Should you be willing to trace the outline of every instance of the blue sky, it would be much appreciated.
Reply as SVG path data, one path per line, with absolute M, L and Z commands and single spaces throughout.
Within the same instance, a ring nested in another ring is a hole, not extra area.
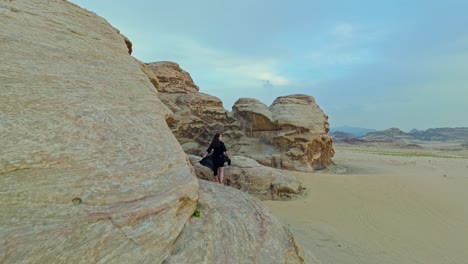
M 344 125 L 378 129 L 398 127 L 404 130 L 438 127 L 468 127 L 468 1 L 366 1 L 238 0 L 234 1 L 214 0 L 184 1 L 178 0 L 164 1 L 122 0 L 118 1 L 102 0 L 71 0 L 75 3 L 103 17 L 133 42 L 133 56 L 144 62 L 165 61 L 175 61 L 190 74 L 202 92 L 219 97 L 223 102 L 226 109 L 230 110 L 234 102 L 241 97 L 252 97 L 270 105 L 276 97 L 289 94 L 302 93 L 314 96 L 318 104 L 328 114 L 331 127 Z

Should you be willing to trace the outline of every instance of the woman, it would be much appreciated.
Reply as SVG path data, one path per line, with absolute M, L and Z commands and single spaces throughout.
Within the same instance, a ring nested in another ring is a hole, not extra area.
M 224 143 L 222 140 L 222 134 L 218 133 L 216 133 L 213 138 L 209 147 L 203 157 L 205 158 L 207 156 L 213 151 L 212 157 L 213 161 L 213 173 L 217 182 L 221 184 L 223 184 L 224 176 L 224 170 L 225 156 L 227 156 L 231 160 L 231 156 Z

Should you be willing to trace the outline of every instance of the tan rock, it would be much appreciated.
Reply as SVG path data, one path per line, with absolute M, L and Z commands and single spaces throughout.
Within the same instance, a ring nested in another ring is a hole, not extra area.
M 329 129 L 328 117 L 320 108 L 316 103 L 314 98 L 312 96 L 299 94 L 283 96 L 277 98 L 270 107 L 270 111 L 272 112 L 273 120 L 283 131 L 293 130 L 298 133 L 308 132 L 314 134 L 324 134 L 328 133 Z
M 273 131 L 277 129 L 275 125 L 272 120 L 272 114 L 267 106 L 258 100 L 251 98 L 239 98 L 233 106 L 233 115 L 239 120 L 242 131 L 243 130 L 250 133 L 258 131 Z
M 298 195 L 302 192 L 302 187 L 299 181 L 292 175 L 287 172 L 269 167 L 263 166 L 253 159 L 241 156 L 234 156 L 231 165 L 225 167 L 225 185 L 247 192 L 256 197 L 262 200 L 280 200 L 289 199 Z M 214 181 L 213 172 L 212 170 L 199 164 L 201 157 L 193 155 L 188 155 L 190 161 L 195 169 L 195 173 L 198 178 L 210 181 Z
M 170 126 L 176 137 L 183 146 L 186 153 L 198 155 L 209 143 L 216 132 L 222 132 L 226 142 L 234 153 L 256 159 L 259 163 L 276 168 L 309 172 L 324 168 L 332 163 L 334 152 L 331 139 L 327 134 L 329 130 L 328 116 L 321 110 L 312 96 L 298 94 L 278 97 L 269 108 L 257 99 L 243 98 L 237 100 L 231 113 L 223 108 L 222 102 L 219 98 L 194 91 L 189 85 L 175 89 L 167 89 L 160 93 L 159 97 L 174 113 L 174 121 Z M 178 75 L 183 72 L 176 63 L 163 62 L 148 64 L 154 65 L 153 69 L 160 80 L 166 80 Z M 177 82 L 183 86 L 182 82 Z
M 142 70 L 148 77 L 150 81 L 153 85 L 155 88 L 157 92 L 160 86 L 158 78 L 156 76 L 152 70 L 147 64 L 140 61 L 136 59 L 134 60 L 137 60 L 140 65 L 140 66 Z
M 270 107 L 274 121 L 281 130 L 281 133 L 276 134 L 273 140 L 282 152 L 281 168 L 303 171 L 310 171 L 323 168 L 328 165 L 332 164 L 332 159 L 334 152 L 332 145 L 332 139 L 326 134 L 329 130 L 328 116 L 319 108 L 312 96 L 297 94 L 286 96 L 278 97 Z
M 198 199 L 198 183 L 182 149 L 164 122 L 166 108 L 158 98 L 156 91 L 136 61 L 131 57 L 124 37 L 103 19 L 66 1 L 51 0 L 47 1 L 33 0 L 29 1 L 0 1 L 0 58 L 0 147 L 0 263 L 161 263 L 170 253 L 170 249 L 193 212 Z
M 178 97 L 176 101 L 176 104 L 182 107 L 189 107 L 192 114 L 206 122 L 224 123 L 227 122 L 227 116 L 228 112 L 223 107 L 222 101 L 217 97 L 202 93 L 190 93 L 188 94 L 183 94 Z
M 229 187 L 222 186 L 218 184 L 200 180 L 200 197 L 198 208 L 201 213 L 201 217 L 192 217 L 184 229 L 176 243 L 172 254 L 165 263 L 311 263 L 319 263 L 308 251 L 302 250 L 291 234 L 289 230 L 281 224 L 261 205 L 260 201 L 253 199 L 248 194 Z
M 190 219 L 199 198 L 198 182 L 182 148 L 164 122 L 170 110 L 161 102 L 153 85 L 139 63 L 130 56 L 129 41 L 103 19 L 67 1 L 52 0 L 46 1 L 33 0 L 29 1 L 0 1 L 0 55 L 2 59 L 0 66 L 0 205 L 0 263 L 181 263 L 177 260 L 193 260 L 204 256 L 209 260 L 257 260 L 261 263 L 279 260 L 283 263 L 312 263 L 313 258 L 296 244 L 290 233 L 286 230 L 256 201 L 246 194 L 211 185 L 202 190 L 202 214 L 216 221 L 201 227 Z M 209 255 L 195 250 L 221 236 L 225 239 Z M 195 243 L 191 234 L 204 243 Z M 236 243 L 231 243 L 230 238 L 237 238 Z M 214 201 L 225 206 L 220 209 Z M 229 248 L 220 250 L 229 244 Z
M 157 77 L 160 83 L 158 91 L 162 92 L 173 93 L 189 93 L 198 92 L 199 90 L 198 86 L 195 85 L 189 73 L 181 69 L 177 63 L 164 61 L 165 62 L 157 62 L 149 63 L 148 65 L 152 70 Z
M 199 154 L 198 144 L 205 144 L 210 141 L 216 131 L 224 131 L 226 124 L 232 122 L 232 118 L 228 114 L 228 113 L 223 107 L 220 99 L 211 95 L 200 93 L 168 93 L 162 92 L 158 95 L 164 103 L 174 112 L 174 123 L 171 127 L 172 131 L 179 141 L 184 147 L 196 147 L 191 149 L 183 148 L 188 153 L 195 154 Z

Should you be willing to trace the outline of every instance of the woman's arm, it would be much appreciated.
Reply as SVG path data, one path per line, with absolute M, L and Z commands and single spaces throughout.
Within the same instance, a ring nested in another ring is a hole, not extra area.
M 213 149 L 213 148 L 210 144 L 210 146 L 206 151 L 203 156 L 203 158 L 204 158 L 210 154 Z

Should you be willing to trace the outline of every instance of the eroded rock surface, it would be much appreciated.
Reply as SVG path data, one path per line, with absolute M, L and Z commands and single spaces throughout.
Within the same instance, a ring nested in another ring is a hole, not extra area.
M 223 223 L 203 234 L 198 222 L 192 222 L 191 217 L 199 199 L 199 184 L 182 148 L 166 124 L 172 113 L 160 100 L 155 88 L 167 86 L 167 82 L 150 81 L 140 63 L 129 55 L 132 48 L 131 42 L 103 19 L 67 1 L 54 0 L 0 1 L 0 58 L 0 176 L 0 263 L 162 263 L 167 260 L 178 264 L 177 259 L 187 259 L 189 264 L 203 255 L 194 249 L 209 243 L 216 243 L 213 238 L 224 237 L 223 245 L 229 245 L 229 249 L 216 251 L 208 260 L 250 260 L 289 263 L 308 262 L 308 252 L 302 252 L 288 232 L 257 202 L 248 195 L 215 184 L 200 191 L 202 195 L 209 192 L 201 201 L 202 214 Z M 196 234 L 197 241 L 206 241 L 203 245 L 183 238 Z M 232 201 L 234 207 L 217 208 L 218 203 L 227 204 Z M 234 244 L 227 235 L 237 239 Z M 188 98 L 186 102 L 194 102 L 198 100 Z
M 298 195 L 301 194 L 302 187 L 299 181 L 292 175 L 286 171 L 264 166 L 252 159 L 241 156 L 234 156 L 230 166 L 226 165 L 225 174 L 225 184 L 228 186 L 245 191 L 262 200 L 280 200 L 289 199 Z M 198 178 L 210 181 L 214 181 L 213 170 L 203 166 L 199 163 L 201 157 L 193 155 L 188 155 L 191 162 L 195 169 L 195 173 Z
M 332 139 L 327 134 L 329 130 L 328 116 L 319 108 L 312 96 L 298 94 L 286 96 L 278 97 L 267 110 L 264 105 L 257 103 L 247 103 L 253 107 L 249 108 L 244 106 L 247 99 L 240 99 L 234 104 L 233 109 L 234 116 L 239 116 L 241 121 L 243 131 L 248 135 L 248 138 L 239 140 L 241 141 L 239 152 L 255 159 L 264 165 L 284 169 L 303 171 L 312 171 L 316 169 L 320 169 L 331 164 L 334 153 L 332 145 Z M 271 123 L 263 121 L 271 127 L 266 129 L 267 126 L 257 126 L 259 113 L 263 113 L 261 120 L 271 120 Z M 267 144 L 272 146 L 275 148 L 268 148 Z
M 177 85 L 169 85 L 164 89 L 160 89 L 159 97 L 174 113 L 174 123 L 170 126 L 186 153 L 197 155 L 205 149 L 215 132 L 223 132 L 225 142 L 233 153 L 253 158 L 264 165 L 276 168 L 309 172 L 324 168 L 332 163 L 332 158 L 334 154 L 331 137 L 327 135 L 329 128 L 328 117 L 319 107 L 312 96 L 298 94 L 278 97 L 270 107 L 255 99 L 249 98 L 241 98 L 234 104 L 232 113 L 225 110 L 220 99 L 216 97 L 198 92 L 189 74 L 182 70 L 178 65 L 167 62 L 149 64 L 160 82 L 170 79 Z M 186 88 L 181 87 L 187 82 Z
M 167 259 L 167 263 L 303 263 L 313 264 L 318 262 L 309 252 L 303 251 L 288 229 L 281 224 L 261 205 L 260 201 L 253 199 L 247 193 L 215 183 L 200 180 L 200 197 L 198 208 L 201 213 L 201 217 L 192 217 L 178 239 L 171 256 Z
M 158 62 L 148 63 L 147 66 L 152 69 L 159 81 L 158 91 L 162 92 L 177 93 L 198 92 L 199 88 L 194 83 L 190 75 L 185 71 L 181 69 L 177 63 L 164 61 L 162 62 Z
M 124 37 L 103 19 L 66 1 L 0 1 L 0 58 L 0 147 L 0 263 L 160 263 L 170 254 L 170 247 L 175 241 L 195 208 L 198 198 L 198 183 L 181 147 L 165 123 L 166 106 L 158 99 L 156 91 L 136 61 L 131 57 Z

